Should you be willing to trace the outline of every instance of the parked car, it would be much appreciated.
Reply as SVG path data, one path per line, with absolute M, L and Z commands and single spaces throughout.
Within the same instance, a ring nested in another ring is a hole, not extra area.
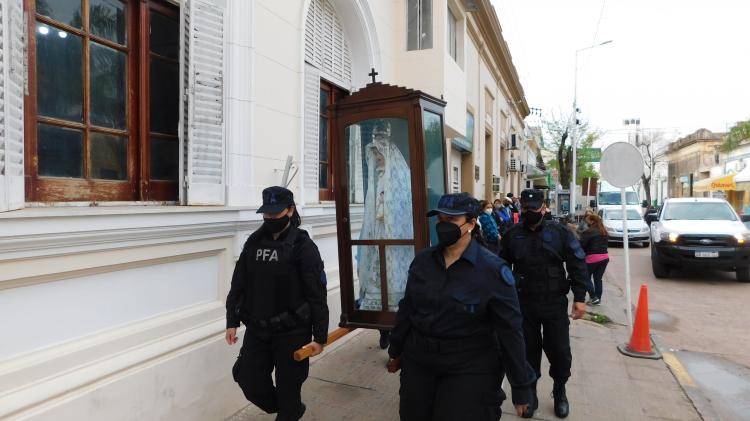
M 750 232 L 732 207 L 724 199 L 698 198 L 681 198 L 677 199 L 667 199 L 660 213 L 647 215 L 647 219 L 651 222 L 651 252 L 652 268 L 655 278 L 667 278 L 672 267 L 703 267 L 736 272 L 737 281 L 750 282 Z
M 650 234 L 649 227 L 642 218 L 639 212 L 634 209 L 626 209 L 629 243 L 637 243 L 643 246 L 648 246 Z M 623 214 L 622 209 L 606 209 L 599 212 L 605 226 L 608 232 L 609 241 L 623 243 Z

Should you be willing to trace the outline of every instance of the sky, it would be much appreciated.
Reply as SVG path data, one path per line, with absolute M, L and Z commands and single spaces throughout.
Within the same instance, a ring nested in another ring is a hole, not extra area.
M 703 127 L 719 133 L 725 131 L 738 121 L 750 119 L 750 0 L 492 0 L 530 107 L 541 108 L 544 116 L 569 114 L 573 106 L 576 54 L 578 59 L 578 78 L 577 101 L 582 117 L 604 132 L 600 146 L 625 139 L 633 129 L 622 124 L 625 118 L 640 118 L 642 130 L 660 130 L 669 142 Z M 609 40 L 613 42 L 576 53 L 577 50 Z

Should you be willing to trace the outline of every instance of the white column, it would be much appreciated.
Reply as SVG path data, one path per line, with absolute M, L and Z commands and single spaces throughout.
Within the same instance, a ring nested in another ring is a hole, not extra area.
M 253 79 L 253 2 L 244 0 L 229 0 L 227 13 L 228 37 L 227 43 L 226 88 L 226 99 L 227 183 L 227 206 L 246 206 L 256 204 L 261 200 L 255 197 L 252 163 L 253 140 L 252 135 L 253 113 L 253 102 L 251 86 Z

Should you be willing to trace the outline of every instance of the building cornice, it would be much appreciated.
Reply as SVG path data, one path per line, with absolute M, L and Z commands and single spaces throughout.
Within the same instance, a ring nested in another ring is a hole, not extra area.
M 520 80 L 514 65 L 512 61 L 512 57 L 508 46 L 503 36 L 499 20 L 492 5 L 489 0 L 478 0 L 479 13 L 472 13 L 476 18 L 476 23 L 483 38 L 489 41 L 485 45 L 491 52 L 492 56 L 496 61 L 503 78 L 507 82 L 507 87 L 510 92 L 510 97 L 519 110 L 523 120 L 530 112 Z

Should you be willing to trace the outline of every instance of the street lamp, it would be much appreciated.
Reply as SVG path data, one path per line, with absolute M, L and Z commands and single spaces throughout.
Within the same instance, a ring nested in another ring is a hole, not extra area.
M 577 107 L 577 84 L 578 62 L 578 54 L 582 51 L 591 49 L 614 42 L 612 40 L 608 40 L 601 43 L 582 48 L 575 51 L 575 62 L 574 85 L 574 93 L 573 110 L 571 135 L 572 147 L 572 177 L 570 183 L 570 209 L 573 216 L 575 218 L 576 206 L 576 189 L 577 167 L 577 132 L 576 134 L 578 108 Z

